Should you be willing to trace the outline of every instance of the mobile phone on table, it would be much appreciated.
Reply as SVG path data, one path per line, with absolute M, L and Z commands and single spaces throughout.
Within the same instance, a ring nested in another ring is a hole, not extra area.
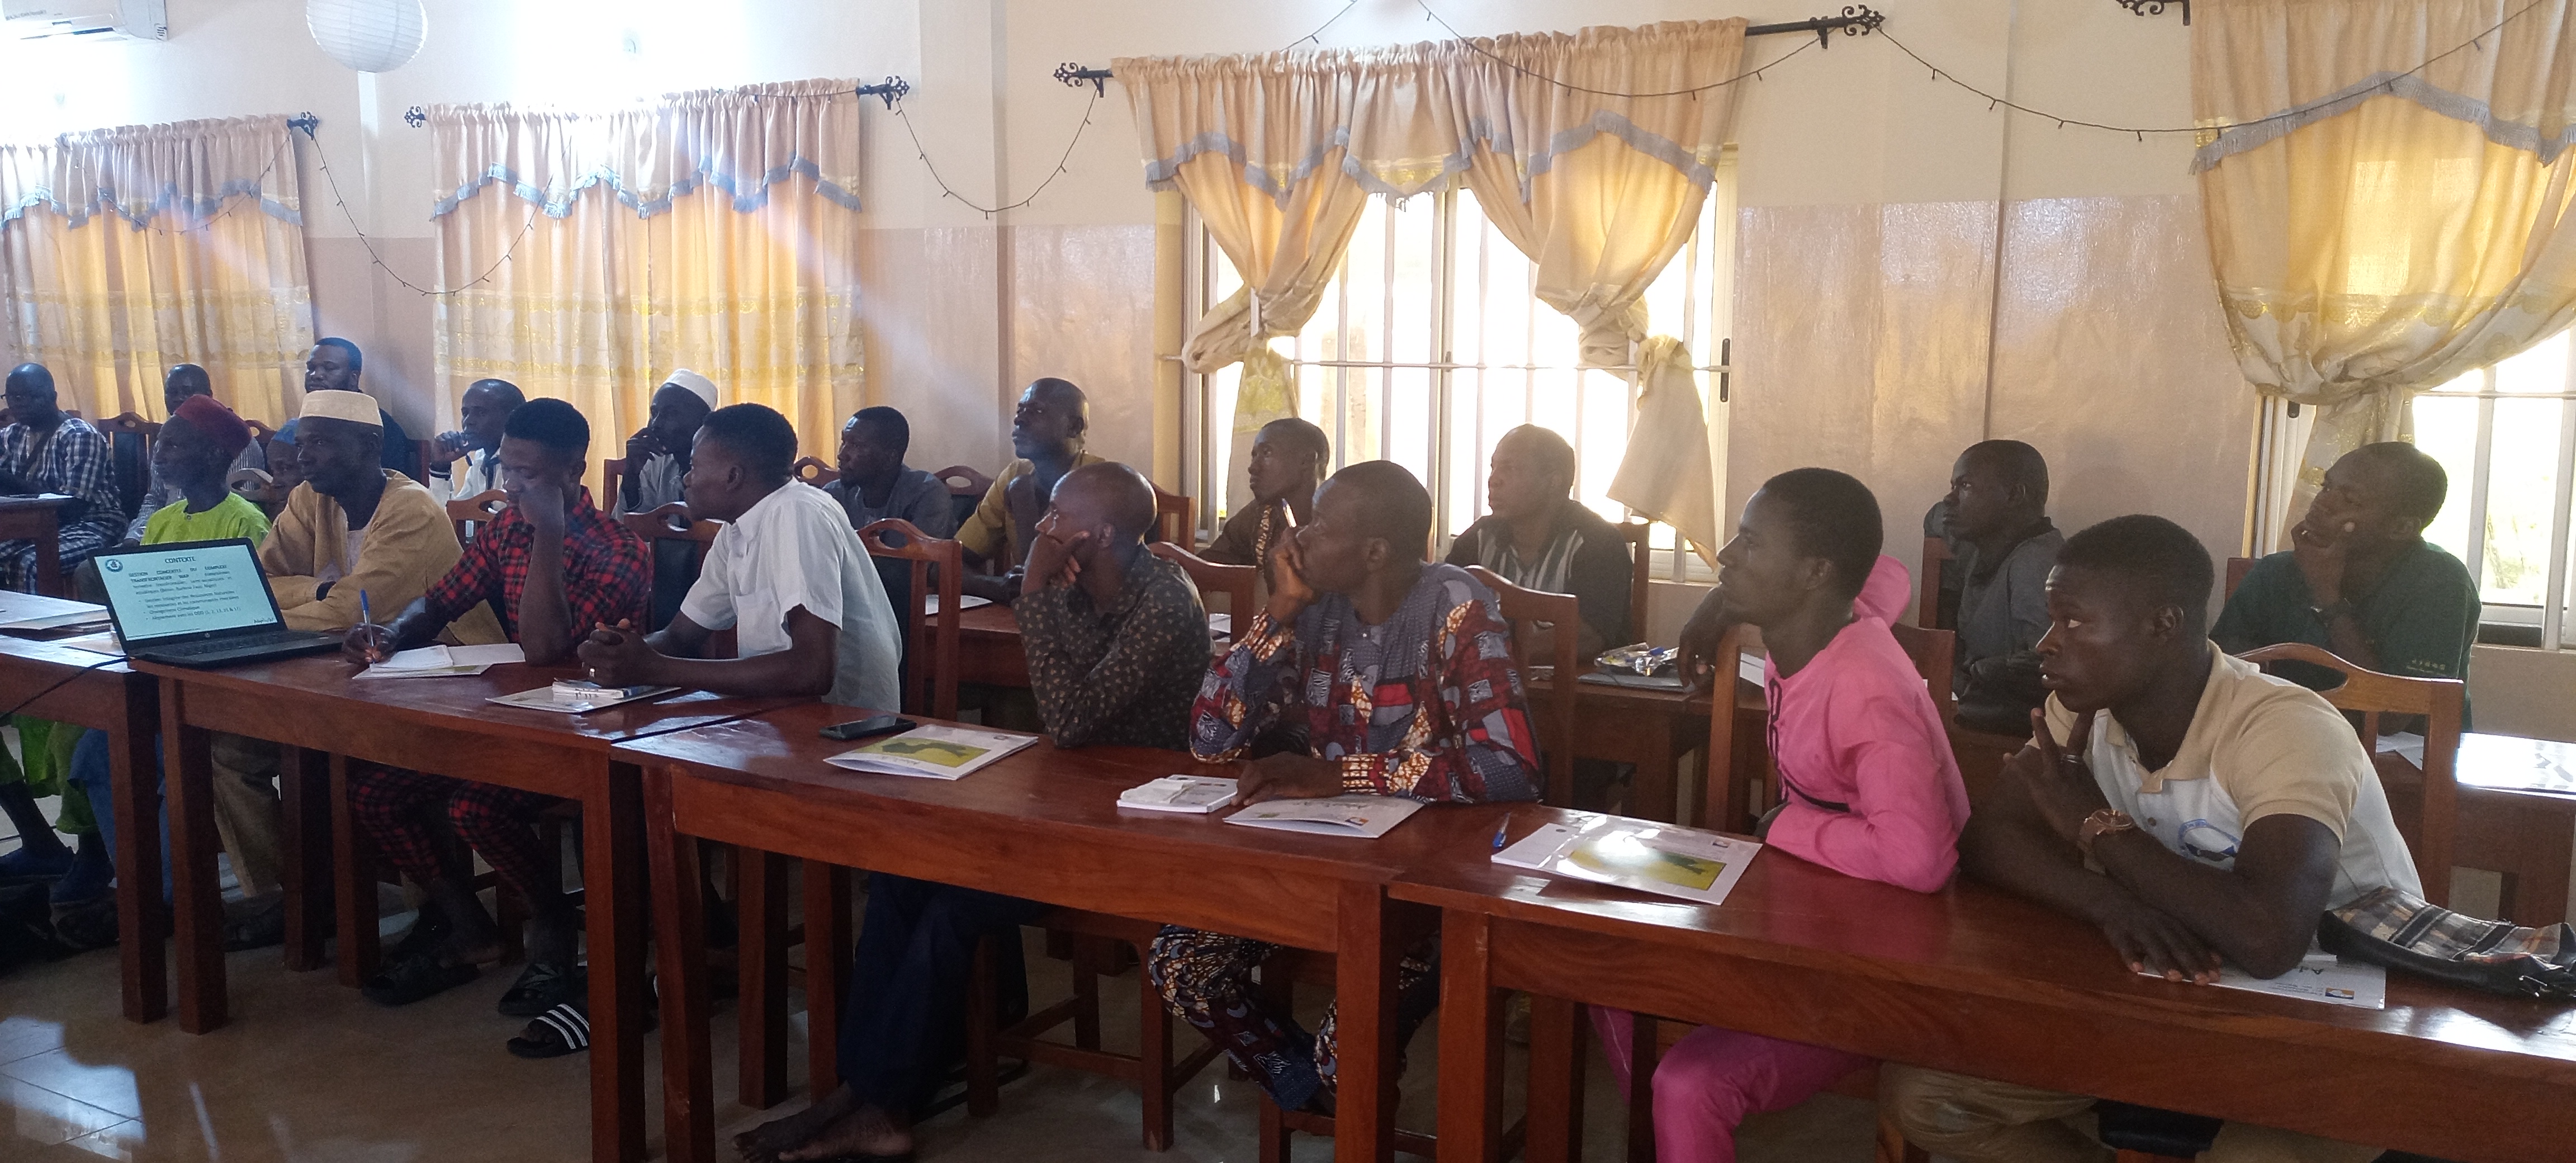
M 822 737 L 842 741 L 850 741 L 897 733 L 912 729 L 919 725 L 911 720 L 892 715 L 882 715 L 822 727 L 819 732 Z

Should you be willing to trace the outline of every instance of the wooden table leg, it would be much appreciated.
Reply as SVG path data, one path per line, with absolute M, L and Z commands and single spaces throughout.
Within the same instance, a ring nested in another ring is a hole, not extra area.
M 54 597 L 67 598 L 71 596 L 64 582 L 60 562 L 60 513 L 48 507 L 46 511 L 45 531 L 33 539 L 37 552 L 37 581 L 39 592 Z
M 786 1098 L 787 1032 L 786 933 L 787 861 L 769 852 L 737 847 L 735 851 L 742 868 L 736 909 L 741 921 L 737 943 L 739 972 L 738 1029 L 738 1098 L 744 1105 L 762 1110 L 776 1105 Z
M 221 941 L 221 901 L 215 856 L 219 845 L 213 821 L 209 730 L 185 725 L 183 684 L 165 680 L 162 697 L 162 744 L 165 754 L 165 791 L 170 830 L 173 891 L 172 919 L 177 961 L 180 1026 L 189 1033 L 204 1033 L 223 1026 L 228 1019 L 225 971 Z
M 635 766 L 602 761 L 590 773 L 591 787 L 583 802 L 584 853 L 583 878 L 592 1038 L 591 1059 L 592 1157 L 595 1163 L 636 1163 L 646 1157 L 642 1019 L 648 1002 L 645 972 L 644 842 L 641 773 Z M 697 890 L 693 867 L 687 891 Z
M 331 814 L 331 782 L 326 754 L 299 748 L 281 748 L 280 785 L 285 843 L 282 874 L 286 910 L 284 956 L 287 969 L 301 972 L 320 968 L 324 961 L 324 940 L 329 925 L 334 886 L 327 871 L 332 867 L 332 837 L 326 830 Z
M 350 762 L 345 756 L 333 754 L 325 757 L 331 820 L 331 853 L 335 908 L 338 922 L 338 980 L 344 987 L 357 988 L 377 971 L 380 958 L 376 887 L 371 849 L 355 822 L 349 798 Z
M 1530 1163 L 1570 1163 L 1580 1157 L 1582 1104 L 1583 1030 L 1582 1007 L 1564 999 L 1531 995 L 1529 1090 L 1525 1159 Z
M 1393 1158 L 1398 1079 L 1394 1070 L 1402 1052 L 1396 1038 L 1396 965 L 1402 952 L 1391 939 L 1391 905 L 1379 884 L 1352 882 L 1340 887 L 1336 957 L 1337 1063 L 1335 1158 L 1343 1163 L 1375 1163 Z
M 1442 938 L 1438 1130 L 1439 1163 L 1497 1163 L 1500 1147 L 1503 1064 L 1502 1010 L 1493 987 L 1489 949 L 1491 918 L 1481 912 L 1444 912 Z
M 846 966 L 852 947 L 851 921 L 852 881 L 850 870 L 822 861 L 803 862 L 806 979 L 809 1055 L 809 1095 L 818 1098 L 838 1087 L 837 1048 L 847 986 Z
M 669 771 L 651 768 L 644 777 L 645 813 L 659 976 L 666 1150 L 671 1163 L 714 1163 L 714 1136 L 709 1010 L 699 866 L 695 840 L 674 831 Z
M 160 759 L 152 749 L 159 727 L 157 687 L 147 679 L 129 678 L 122 682 L 114 723 L 108 730 L 112 805 L 119 834 L 114 859 L 120 873 L 117 884 L 123 1016 L 135 1022 L 153 1022 L 168 1014 L 168 978 L 163 934 L 169 921 L 162 893 Z

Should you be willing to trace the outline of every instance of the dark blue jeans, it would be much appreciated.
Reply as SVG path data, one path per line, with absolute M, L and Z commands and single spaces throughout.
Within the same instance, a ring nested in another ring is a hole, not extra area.
M 116 851 L 117 825 L 112 789 L 108 735 L 100 730 L 85 730 L 73 754 L 67 778 L 82 789 L 93 806 L 101 835 L 111 859 Z M 156 803 L 163 789 L 160 749 L 157 736 L 150 742 L 149 755 L 138 755 L 138 778 L 144 774 L 143 767 L 147 764 Z M 165 901 L 171 895 L 171 866 L 166 802 L 155 813 L 160 823 L 162 884 Z
M 906 1113 L 933 1097 L 962 1047 L 966 998 L 975 943 L 988 935 L 1001 938 L 996 967 L 1000 1009 L 1006 1017 L 1026 1013 L 1026 988 L 1017 929 L 1043 915 L 1049 906 L 1017 898 L 880 873 L 872 874 L 838 1049 L 838 1071 L 859 1101 Z

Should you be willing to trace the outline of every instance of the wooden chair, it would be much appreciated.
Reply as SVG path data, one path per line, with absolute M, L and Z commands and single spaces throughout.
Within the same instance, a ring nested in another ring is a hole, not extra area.
M 2257 558 L 2231 557 L 2226 562 L 2222 603 L 2231 598 L 2258 560 Z
M 162 425 L 129 411 L 98 423 L 96 427 L 109 438 L 113 450 L 112 473 L 125 505 L 126 514 L 129 519 L 138 513 L 149 489 L 152 477 L 151 464 L 152 448 Z M 117 444 L 120 437 L 134 437 L 135 444 L 121 446 Z
M 963 567 L 961 546 L 954 540 L 929 537 L 905 519 L 885 517 L 858 530 L 859 539 L 871 555 L 910 562 L 910 607 L 900 612 L 905 620 L 910 666 L 902 710 L 953 720 L 958 712 L 958 643 Z M 935 567 L 939 607 L 934 628 L 925 609 Z
M 621 458 L 608 458 L 601 462 L 603 485 L 598 504 L 604 510 L 613 509 L 618 503 L 620 483 L 626 472 L 627 462 Z
M 1178 564 L 1192 579 L 1200 591 L 1204 605 L 1213 596 L 1221 594 L 1228 598 L 1228 612 L 1231 619 L 1246 620 L 1259 608 L 1256 597 L 1259 572 L 1257 567 L 1245 565 L 1223 565 L 1207 561 L 1174 542 L 1160 541 L 1149 545 L 1148 550 L 1157 556 Z
M 433 441 L 422 439 L 411 440 L 413 446 L 409 469 L 406 474 L 416 481 L 423 481 L 427 479 L 426 467 L 430 462 L 434 452 Z
M 837 475 L 837 466 L 828 463 L 819 458 L 809 456 L 797 460 L 792 467 L 795 478 L 805 484 L 819 487 Z
M 1648 640 L 1647 627 L 1652 575 L 1651 540 L 1652 522 L 1627 522 L 1616 526 L 1623 539 L 1628 542 L 1632 565 L 1629 625 L 1629 638 L 1631 642 Z
M 2456 762 L 2462 728 L 2465 684 L 2462 680 L 2406 677 L 2367 670 L 2317 646 L 2285 642 L 2248 651 L 2238 657 L 2259 664 L 2295 661 L 2341 672 L 2347 681 L 2334 689 L 2318 692 L 2340 710 L 2360 714 L 2359 734 L 2365 750 L 2375 752 L 2382 714 L 2426 718 L 2420 811 L 2414 833 L 2406 837 L 2428 900 L 2448 907 L 2454 853 L 2457 806 Z
M 1955 559 L 1945 539 L 1937 536 L 1927 536 L 1924 540 L 1919 574 L 1918 593 L 1915 615 L 1915 625 L 1922 628 L 1950 630 L 1955 628 L 1947 624 L 1940 608 L 1940 597 L 1944 573 L 1949 563 Z
M 989 491 L 994 479 L 968 465 L 952 465 L 935 471 L 932 475 L 947 487 L 957 521 L 961 524 L 972 514 Z
M 1158 486 L 1152 486 L 1155 496 L 1159 540 L 1181 546 L 1194 545 L 1195 502 L 1192 498 L 1167 492 Z
M 694 561 L 702 567 L 705 554 L 721 527 L 717 522 L 693 518 L 684 502 L 673 502 L 645 512 L 624 514 L 617 517 L 618 522 L 648 542 L 663 540 L 684 540 L 695 543 Z
M 1511 583 L 1484 566 L 1468 566 L 1468 573 L 1497 594 L 1503 617 L 1512 624 L 1511 646 L 1516 664 L 1521 668 L 1525 684 L 1537 668 L 1528 652 L 1528 643 L 1541 624 L 1551 625 L 1553 646 L 1550 705 L 1546 720 L 1551 725 L 1539 742 L 1547 767 L 1544 802 L 1561 807 L 1573 806 L 1573 771 L 1577 677 L 1586 668 L 1580 659 L 1574 631 L 1580 619 L 1579 601 L 1574 595 L 1531 590 Z
M 507 494 L 495 488 L 467 498 L 451 499 L 445 503 L 445 508 L 460 544 L 470 543 L 473 533 L 473 526 L 489 522 L 509 505 Z
M 1956 642 L 1956 633 L 1946 629 L 1928 629 L 1920 626 L 1898 623 L 1890 626 L 1892 635 L 1923 677 L 1935 707 L 1940 712 L 1945 728 L 1955 726 L 1956 706 L 1953 684 Z

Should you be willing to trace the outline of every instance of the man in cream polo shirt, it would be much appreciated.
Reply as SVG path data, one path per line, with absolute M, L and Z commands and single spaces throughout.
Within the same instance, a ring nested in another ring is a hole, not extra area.
M 2205 635 L 2212 561 L 2187 531 L 2159 517 L 2130 515 L 2099 524 L 2067 540 L 2046 583 L 2051 626 L 2036 647 L 2049 697 L 2040 729 L 1975 807 L 1960 842 L 1962 868 L 1970 875 L 2093 923 L 2128 968 L 2174 981 L 2215 982 L 2223 959 L 2266 979 L 2292 970 L 2309 948 L 2322 913 L 2383 885 L 2420 894 L 2420 881 L 2370 761 L 2350 724 L 2318 695 L 2220 652 Z M 1914 1145 L 1965 1163 L 2107 1159 L 2092 1133 L 2094 1098 L 1892 1064 L 1883 1075 L 1883 1096 Z M 2208 1163 L 2361 1163 L 2378 1149 L 2232 1122 L 2200 1158 Z

